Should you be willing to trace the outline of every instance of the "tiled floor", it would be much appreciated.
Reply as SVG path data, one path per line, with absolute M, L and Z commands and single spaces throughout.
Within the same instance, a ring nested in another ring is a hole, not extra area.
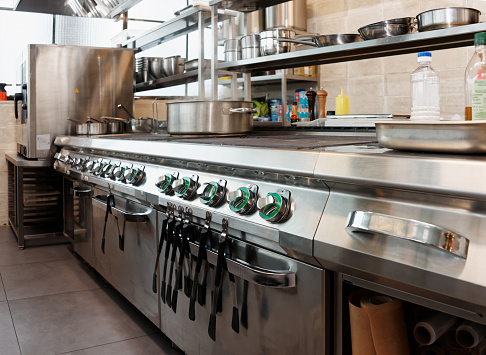
M 182 353 L 173 349 L 170 341 L 146 318 L 117 292 L 104 282 L 102 278 L 70 251 L 70 244 L 34 247 L 18 250 L 15 237 L 9 228 L 0 225 L 0 355 L 47 355 L 56 354 L 91 355 L 140 355 L 155 354 L 179 355 Z

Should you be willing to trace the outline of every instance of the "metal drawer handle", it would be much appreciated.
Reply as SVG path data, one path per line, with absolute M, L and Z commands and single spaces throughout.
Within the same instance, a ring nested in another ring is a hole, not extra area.
M 115 206 L 111 208 L 112 214 L 117 217 L 121 218 L 128 222 L 149 222 L 149 216 L 152 212 L 152 210 L 147 208 L 142 212 L 138 212 L 140 213 L 126 211 Z M 97 207 L 103 210 L 107 210 L 106 209 L 107 202 L 102 200 L 99 195 L 92 197 L 93 206 Z
M 256 108 L 248 108 L 244 107 L 240 108 L 229 108 L 225 107 L 224 109 L 223 107 L 223 114 L 228 115 L 234 113 L 246 113 L 250 114 L 258 112 Z
M 93 195 L 93 191 L 91 188 L 87 187 L 83 188 L 74 187 L 70 189 L 70 193 L 72 196 L 81 197 L 90 197 Z
M 252 265 L 242 260 L 238 260 L 227 258 L 226 260 L 228 272 L 243 279 L 258 285 L 276 288 L 290 288 L 296 286 L 296 269 L 294 265 L 289 264 L 289 269 L 285 270 L 269 270 Z M 207 262 L 215 266 L 217 263 L 217 253 L 211 250 L 207 250 Z M 191 254 L 198 256 L 199 245 L 189 241 L 189 243 Z
M 469 240 L 463 236 L 435 225 L 415 220 L 401 218 L 377 213 L 361 211 L 353 211 L 349 213 L 345 228 L 348 233 L 355 232 L 374 233 L 404 239 L 434 247 L 464 259 L 467 259 Z

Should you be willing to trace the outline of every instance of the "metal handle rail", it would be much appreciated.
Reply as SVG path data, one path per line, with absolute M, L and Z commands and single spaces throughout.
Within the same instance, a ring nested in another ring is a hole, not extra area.
M 226 259 L 227 267 L 227 271 L 243 279 L 258 285 L 276 288 L 291 288 L 296 286 L 296 266 L 288 263 L 288 269 L 284 270 L 269 270 L 252 265 L 242 260 L 228 258 Z M 207 262 L 213 265 L 217 265 L 217 253 L 211 250 L 207 250 Z M 199 249 L 199 245 L 190 241 L 189 244 L 191 254 L 197 256 Z
M 128 222 L 149 222 L 149 216 L 152 212 L 152 210 L 148 208 L 144 208 L 144 212 L 134 212 L 126 211 L 117 207 L 112 207 L 111 209 L 114 216 L 121 218 Z M 92 197 L 92 205 L 102 209 L 106 209 L 107 202 L 103 201 L 101 198 L 106 196 L 97 195 L 97 196 Z
M 469 240 L 465 237 L 456 233 L 438 226 L 424 222 L 371 212 L 359 211 L 353 211 L 349 213 L 345 228 L 346 232 L 360 232 L 383 235 L 391 237 L 403 239 L 433 247 L 461 258 L 466 259 L 468 251 Z

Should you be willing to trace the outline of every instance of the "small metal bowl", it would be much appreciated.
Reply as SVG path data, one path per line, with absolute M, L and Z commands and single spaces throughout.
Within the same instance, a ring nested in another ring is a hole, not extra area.
M 415 28 L 415 18 L 411 17 L 405 17 L 378 22 L 364 26 L 358 29 L 358 31 L 363 39 L 368 40 L 387 37 L 400 35 L 412 33 Z
M 317 47 L 322 47 L 349 43 L 363 41 L 363 38 L 358 34 L 330 34 L 328 35 L 322 35 L 314 36 L 313 39 L 314 42 Z
M 476 23 L 479 22 L 480 11 L 472 8 L 456 7 L 451 7 L 447 8 L 440 8 L 423 12 L 417 15 L 417 23 L 419 31 L 426 31 L 444 28 L 459 26 Z

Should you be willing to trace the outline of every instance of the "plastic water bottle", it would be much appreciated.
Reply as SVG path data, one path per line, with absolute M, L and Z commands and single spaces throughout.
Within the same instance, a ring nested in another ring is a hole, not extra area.
M 439 73 L 431 67 L 432 56 L 430 52 L 422 52 L 418 54 L 418 59 L 419 66 L 411 75 L 411 115 L 410 119 L 415 120 L 440 120 L 440 107 L 439 84 Z

